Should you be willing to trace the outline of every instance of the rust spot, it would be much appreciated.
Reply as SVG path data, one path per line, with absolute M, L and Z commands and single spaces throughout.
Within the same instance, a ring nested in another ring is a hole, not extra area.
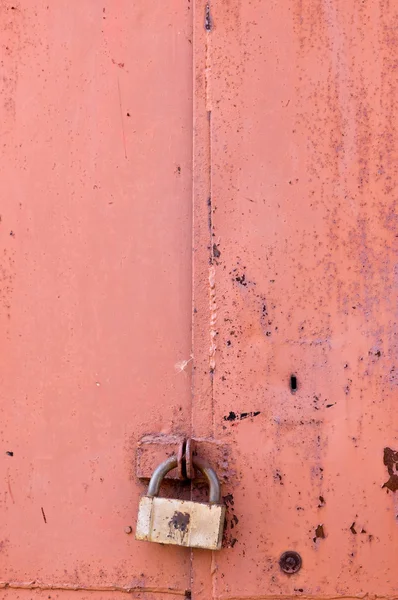
M 316 543 L 317 539 L 325 539 L 326 536 L 325 535 L 324 528 L 322 524 L 318 525 L 315 531 L 315 536 L 313 539 L 314 543 L 315 541 Z
M 228 495 L 223 496 L 223 499 L 224 503 L 227 507 L 229 506 L 233 506 L 234 504 L 234 498 L 232 494 L 230 493 L 226 494 Z
M 244 412 L 239 414 L 236 413 L 232 411 L 230 411 L 230 413 L 226 416 L 224 416 L 224 421 L 231 421 L 242 420 L 251 417 L 255 417 L 261 414 L 261 411 Z
M 239 522 L 239 518 L 234 514 L 234 499 L 233 494 L 229 493 L 223 497 L 223 501 L 226 506 L 228 510 L 225 519 L 224 529 L 223 536 L 222 547 L 227 548 L 234 547 L 238 540 L 236 536 L 237 535 L 236 528 Z M 236 531 L 232 532 L 233 528 Z
M 230 524 L 231 529 L 233 529 L 239 522 L 239 521 L 238 517 L 234 514 L 232 517 Z
M 247 286 L 247 283 L 245 274 L 244 273 L 241 275 L 239 275 L 235 277 L 235 280 L 240 284 L 243 286 Z
M 208 214 L 208 227 L 211 235 L 213 227 L 212 224 L 212 200 L 210 196 L 207 200 Z
M 387 468 L 389 476 L 390 476 L 388 480 L 382 487 L 388 489 L 393 492 L 398 491 L 398 453 L 387 446 L 384 450 L 384 456 L 383 460 L 384 464 Z
M 215 258 L 219 258 L 221 255 L 221 253 L 217 246 L 217 244 L 213 244 L 213 257 Z
M 123 62 L 118 62 L 113 59 L 112 58 L 112 63 L 122 69 L 123 67 L 124 69 L 125 63 Z
M 238 415 L 232 411 L 227 415 L 229 416 L 224 416 L 224 420 L 227 421 L 233 421 L 237 419 L 238 419 Z

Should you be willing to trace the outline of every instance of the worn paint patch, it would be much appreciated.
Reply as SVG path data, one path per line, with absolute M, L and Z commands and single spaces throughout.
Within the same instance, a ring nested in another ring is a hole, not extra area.
M 386 483 L 384 483 L 383 488 L 386 488 L 393 492 L 398 491 L 398 452 L 386 447 L 384 450 L 384 456 L 383 461 L 387 468 L 390 477 Z

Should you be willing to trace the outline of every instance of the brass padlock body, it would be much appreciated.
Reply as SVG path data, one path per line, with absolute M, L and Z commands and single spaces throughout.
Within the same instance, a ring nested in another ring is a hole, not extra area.
M 136 532 L 136 539 L 166 544 L 171 544 L 183 546 L 213 550 L 221 549 L 225 512 L 225 506 L 218 504 L 211 504 L 180 500 L 145 496 L 140 499 Z
M 136 539 L 139 540 L 213 550 L 221 549 L 225 515 L 225 506 L 220 503 L 221 492 L 218 478 L 212 469 L 196 458 L 194 462 L 195 467 L 201 471 L 208 481 L 209 485 L 209 503 L 162 498 L 157 496 L 163 478 L 166 473 L 177 466 L 177 457 L 171 457 L 158 466 L 153 475 L 149 484 L 147 495 L 142 497 L 139 504 L 136 532 Z

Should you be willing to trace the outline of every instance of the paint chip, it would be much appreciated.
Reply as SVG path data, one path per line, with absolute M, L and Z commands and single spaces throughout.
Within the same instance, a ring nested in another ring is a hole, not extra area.
M 388 480 L 382 487 L 394 492 L 398 490 L 398 452 L 393 450 L 389 447 L 385 447 L 384 450 L 383 462 L 387 469 L 389 476 L 390 476 Z

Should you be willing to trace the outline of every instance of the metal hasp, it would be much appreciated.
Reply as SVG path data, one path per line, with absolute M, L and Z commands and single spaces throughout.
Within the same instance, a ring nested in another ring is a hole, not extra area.
M 168 472 L 178 466 L 178 457 L 174 456 L 167 459 L 156 468 L 149 483 L 147 494 L 140 499 L 136 531 L 136 539 L 139 540 L 213 550 L 219 550 L 221 546 L 225 514 L 225 506 L 220 503 L 221 495 L 219 480 L 214 470 L 199 459 L 195 458 L 193 462 L 195 468 L 201 472 L 209 484 L 209 502 L 205 503 L 157 497 L 163 479 Z

